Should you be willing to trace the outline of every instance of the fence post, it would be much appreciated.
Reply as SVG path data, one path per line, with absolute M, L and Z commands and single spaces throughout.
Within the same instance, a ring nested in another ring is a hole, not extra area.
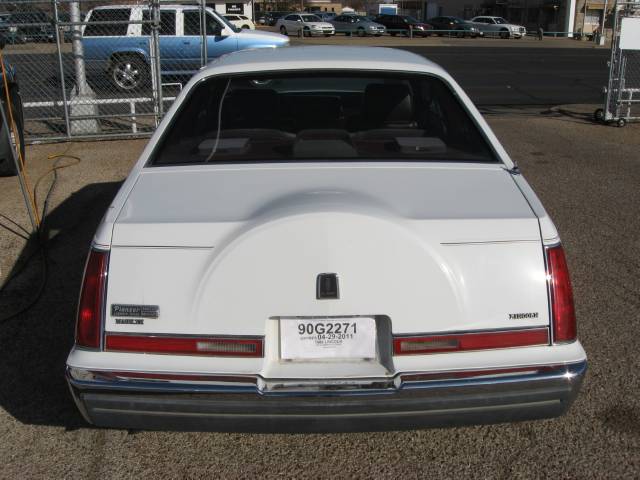
M 151 0 L 150 4 L 152 23 L 151 28 L 152 34 L 150 40 L 150 52 L 152 75 L 152 95 L 154 99 L 154 104 L 155 122 L 157 127 L 163 114 L 163 98 L 161 72 L 161 55 L 159 41 L 160 19 L 160 5 L 159 0 Z
M 202 40 L 201 51 L 201 66 L 205 66 L 208 62 L 208 56 L 207 33 L 206 5 L 206 0 L 199 0 L 200 12 L 200 24 Z
M 60 32 L 58 6 L 58 0 L 52 0 L 54 16 L 54 27 L 56 34 L 56 39 L 58 59 L 60 74 L 61 88 L 66 134 L 68 138 L 71 136 L 71 130 L 69 118 L 68 101 L 67 103 L 65 74 L 61 47 Z
M 81 20 L 80 9 L 78 0 L 74 0 L 69 3 L 69 10 L 73 33 L 72 38 L 72 48 L 74 60 L 76 86 L 75 93 L 72 92 L 71 99 L 71 134 L 77 134 L 81 135 L 90 134 L 95 134 L 99 132 L 99 126 L 97 118 L 85 118 L 98 115 L 98 108 L 96 104 L 92 103 L 95 99 L 95 94 L 89 86 L 86 79 L 85 60 L 80 28 Z M 81 120 L 73 120 L 74 116 L 85 117 Z

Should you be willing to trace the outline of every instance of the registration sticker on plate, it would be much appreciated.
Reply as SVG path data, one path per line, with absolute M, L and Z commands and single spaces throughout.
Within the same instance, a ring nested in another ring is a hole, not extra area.
M 376 358 L 376 328 L 374 318 L 358 318 L 295 319 L 284 319 L 280 320 L 281 344 L 281 358 L 288 360 L 313 359 L 372 359 Z

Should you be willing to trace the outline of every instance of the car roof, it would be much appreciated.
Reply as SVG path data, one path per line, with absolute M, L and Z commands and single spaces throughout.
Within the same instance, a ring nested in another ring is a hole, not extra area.
M 252 49 L 239 51 L 224 55 L 213 61 L 203 71 L 202 76 L 207 76 L 207 73 L 235 73 L 247 71 L 265 71 L 319 69 L 413 71 L 431 73 L 444 77 L 448 77 L 445 71 L 437 64 L 421 56 L 404 50 L 376 47 L 314 46 L 296 46 L 270 49 Z

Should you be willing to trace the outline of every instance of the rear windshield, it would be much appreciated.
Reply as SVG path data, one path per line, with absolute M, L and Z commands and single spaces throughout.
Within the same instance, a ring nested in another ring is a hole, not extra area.
M 192 91 L 166 130 L 150 161 L 150 165 L 169 165 L 211 163 L 289 161 L 424 161 L 497 162 L 494 153 L 465 109 L 443 81 L 429 75 L 365 73 L 341 74 L 333 72 L 310 71 L 303 74 L 281 74 L 253 76 L 214 77 L 201 81 Z

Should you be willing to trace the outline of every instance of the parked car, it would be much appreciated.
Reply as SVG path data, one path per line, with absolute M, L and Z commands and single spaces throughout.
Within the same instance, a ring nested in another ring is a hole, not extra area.
M 83 30 L 83 41 L 87 72 L 94 76 L 106 75 L 119 90 L 132 91 L 148 84 L 150 79 L 149 40 L 151 33 L 151 23 L 123 23 L 150 21 L 149 10 L 142 6 L 115 5 L 95 8 L 89 12 Z M 190 76 L 201 67 L 202 39 L 200 24 L 200 11 L 196 5 L 161 5 L 159 43 L 162 75 L 181 76 Z M 284 46 L 289 43 L 289 39 L 276 33 L 242 29 L 238 28 L 212 9 L 206 8 L 207 55 L 210 60 L 230 52 L 250 48 L 268 48 Z M 108 25 L 99 22 L 114 21 Z
M 255 25 L 247 16 L 243 15 L 235 15 L 229 14 L 224 16 L 225 18 L 238 28 L 243 29 L 248 29 L 255 30 Z
M 26 161 L 24 139 L 24 124 L 22 100 L 20 94 L 18 79 L 15 67 L 4 59 L 4 70 L 6 74 L 6 82 L 8 86 L 8 102 L 4 80 L 0 86 L 0 102 L 5 113 L 7 124 L 9 127 L 9 135 L 0 116 L 0 176 L 7 176 L 16 175 L 17 171 L 12 149 L 21 156 L 23 161 Z M 6 42 L 4 36 L 0 35 L 0 49 L 4 49 Z
M 322 21 L 326 22 L 330 22 L 338 15 L 334 12 L 311 12 L 314 14 L 319 17 Z
M 417 36 L 427 37 L 431 35 L 432 26 L 430 24 L 421 22 L 413 17 L 406 15 L 399 15 L 381 14 L 373 18 L 373 21 L 386 27 L 387 30 L 393 37 L 399 33 L 409 36 L 412 30 L 412 35 Z
M 269 26 L 275 26 L 279 18 L 288 15 L 289 12 L 273 11 L 271 12 L 267 12 L 265 16 L 266 20 L 266 24 Z
M 335 27 L 335 31 L 347 35 L 355 34 L 361 37 L 369 35 L 380 36 L 386 32 L 386 28 L 381 24 L 372 21 L 369 17 L 350 14 L 344 14 L 335 17 L 330 23 Z
M 289 15 L 279 18 L 275 26 L 283 35 L 298 34 L 302 33 L 303 36 L 323 35 L 327 37 L 335 34 L 335 28 L 331 23 L 325 22 L 315 15 L 311 14 L 289 14 Z
M 8 18 L 6 23 L 7 33 L 6 38 L 8 43 L 42 42 L 41 41 L 51 42 L 55 40 L 55 32 L 51 22 L 51 18 L 47 13 L 39 11 L 33 11 L 31 12 L 19 12 L 11 13 Z
M 505 39 L 512 38 L 520 39 L 526 35 L 526 28 L 523 26 L 512 24 L 503 18 L 502 17 L 484 16 L 478 16 L 471 19 L 471 22 L 476 25 L 479 30 L 486 36 L 498 36 Z
M 440 36 L 452 34 L 458 37 L 472 37 L 474 38 L 483 34 L 476 25 L 457 17 L 449 16 L 443 16 L 441 17 L 435 17 L 428 20 L 429 23 L 433 26 L 434 30 L 441 30 L 436 34 Z
M 419 55 L 401 50 L 339 46 L 306 47 L 240 51 L 224 56 L 192 78 L 145 149 L 107 211 L 93 239 L 80 296 L 75 344 L 67 359 L 67 378 L 79 410 L 87 421 L 103 427 L 254 431 L 334 431 L 394 429 L 538 419 L 563 415 L 577 395 L 586 369 L 586 355 L 576 336 L 576 324 L 568 268 L 557 231 L 542 204 L 464 91 L 442 68 Z

